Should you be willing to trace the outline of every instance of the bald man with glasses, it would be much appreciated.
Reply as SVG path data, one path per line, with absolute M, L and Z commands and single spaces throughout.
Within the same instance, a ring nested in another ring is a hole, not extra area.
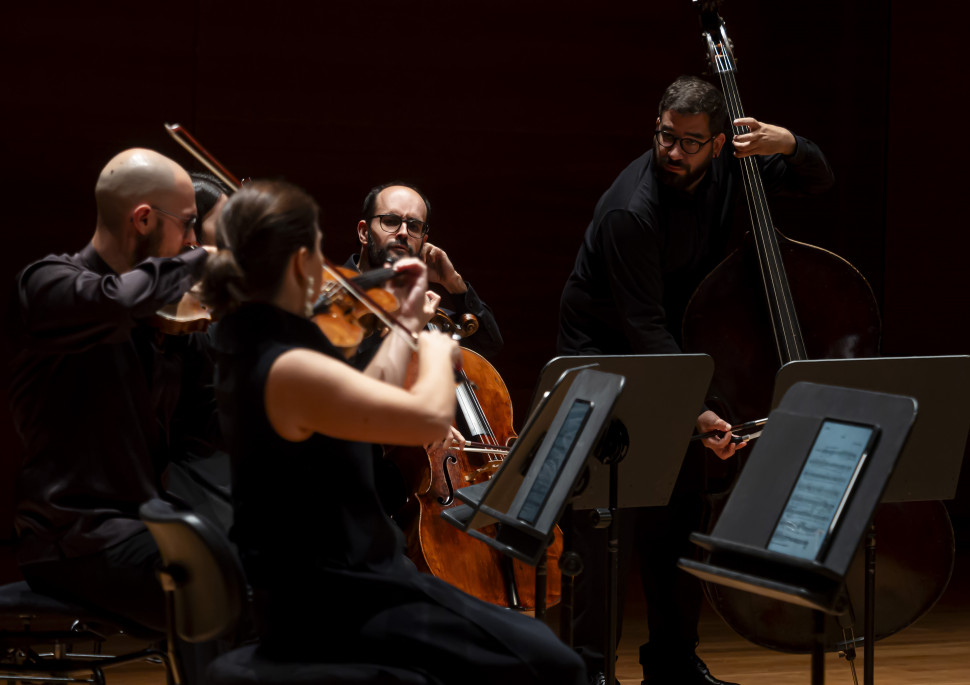
M 417 256 L 427 264 L 430 289 L 442 298 L 437 307 L 457 324 L 465 314 L 474 315 L 478 321 L 478 329 L 459 343 L 487 358 L 493 358 L 502 348 L 503 340 L 491 309 L 483 302 L 468 282 L 463 279 L 444 250 L 429 242 L 431 205 L 426 196 L 415 186 L 401 182 L 392 182 L 373 187 L 366 197 L 357 231 L 362 250 L 348 259 L 344 266 L 364 272 L 384 266 L 388 262 L 407 256 Z M 366 362 L 376 349 L 378 341 L 366 340 L 355 364 Z
M 96 226 L 90 242 L 76 254 L 49 255 L 27 266 L 17 277 L 5 328 L 12 352 L 10 397 L 16 426 L 25 447 L 18 482 L 15 524 L 18 535 L 18 559 L 24 578 L 37 591 L 113 613 L 157 632 L 165 630 L 165 603 L 155 573 L 160 553 L 137 515 L 140 503 L 166 493 L 166 443 L 181 386 L 190 381 L 188 355 L 203 352 L 187 338 L 178 342 L 178 351 L 148 322 L 160 307 L 178 301 L 201 276 L 208 254 L 205 249 L 187 249 L 196 244 L 196 202 L 191 178 L 177 163 L 150 149 L 129 149 L 113 157 L 102 170 L 95 186 Z M 190 681 L 200 682 L 202 664 L 191 647 L 184 655 Z

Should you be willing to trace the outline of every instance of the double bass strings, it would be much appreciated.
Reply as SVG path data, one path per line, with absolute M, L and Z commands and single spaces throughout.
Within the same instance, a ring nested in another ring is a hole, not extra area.
M 799 326 L 769 211 L 760 173 L 755 157 L 743 157 L 740 161 L 745 184 L 745 192 L 752 221 L 752 230 L 759 248 L 757 252 L 762 272 L 762 282 L 768 304 L 772 311 L 771 322 L 774 332 L 780 363 L 806 357 Z M 722 88 L 732 121 L 744 116 L 735 77 L 736 70 L 729 50 L 727 37 L 722 27 L 723 41 L 716 45 L 708 32 L 707 37 L 713 67 L 720 77 Z M 747 127 L 731 125 L 735 135 L 747 132 Z

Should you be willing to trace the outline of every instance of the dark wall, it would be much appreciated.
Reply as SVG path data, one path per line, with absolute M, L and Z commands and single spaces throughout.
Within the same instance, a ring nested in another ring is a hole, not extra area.
M 422 186 L 434 203 L 432 236 L 496 311 L 507 345 L 494 363 L 507 382 L 520 426 L 539 370 L 554 353 L 558 297 L 597 198 L 623 166 L 649 145 L 658 98 L 674 76 L 702 71 L 705 57 L 696 17 L 688 1 L 569 3 L 541 0 L 479 4 L 441 2 L 275 3 L 175 0 L 164 3 L 97 3 L 97 11 L 74 3 L 8 10 L 1 39 L 7 81 L 1 93 L 5 249 L 0 254 L 0 282 L 44 253 L 76 251 L 88 241 L 94 226 L 93 184 L 101 167 L 114 153 L 133 145 L 154 147 L 193 169 L 193 161 L 164 134 L 162 122 L 181 122 L 238 176 L 283 177 L 307 188 L 322 204 L 327 255 L 339 261 L 357 248 L 354 229 L 364 193 L 375 183 L 402 177 Z M 957 74 L 936 52 L 957 27 L 926 7 L 845 2 L 783 3 L 755 0 L 733 2 L 722 10 L 739 59 L 739 82 L 747 113 L 805 134 L 820 144 L 837 172 L 837 188 L 815 202 L 778 202 L 774 221 L 788 236 L 828 248 L 850 260 L 870 279 L 885 314 L 885 351 L 900 354 L 963 352 L 959 317 L 937 286 L 961 293 L 958 260 L 968 239 L 952 207 L 962 175 L 955 166 L 963 135 L 959 115 L 941 127 L 915 99 L 938 75 Z M 7 528 L 18 445 L 3 397 L 0 430 L 0 539 Z

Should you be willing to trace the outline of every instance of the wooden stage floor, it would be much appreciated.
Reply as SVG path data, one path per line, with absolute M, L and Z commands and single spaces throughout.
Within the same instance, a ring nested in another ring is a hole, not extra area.
M 963 551 L 958 555 L 952 579 L 942 598 L 926 615 L 903 631 L 876 643 L 874 682 L 879 685 L 970 685 L 970 551 Z M 701 640 L 698 653 L 718 678 L 744 685 L 810 685 L 811 679 L 809 655 L 794 655 L 775 652 L 750 643 L 736 633 L 705 604 L 699 629 Z M 632 596 L 627 607 L 634 614 L 625 618 L 623 636 L 618 653 L 617 677 L 623 685 L 639 685 L 642 676 L 638 660 L 638 646 L 647 639 L 642 597 Z M 826 654 L 825 683 L 854 685 L 849 665 L 834 654 Z M 859 683 L 863 683 L 863 661 L 861 646 L 856 657 L 856 669 Z M 861 620 L 855 635 L 862 633 Z
M 875 655 L 875 684 L 880 685 L 970 685 L 970 550 L 959 553 L 952 580 L 944 595 L 934 608 L 912 626 L 891 637 L 877 643 Z M 810 681 L 809 656 L 777 653 L 754 645 L 739 636 L 706 606 L 700 624 L 701 645 L 698 652 L 719 678 L 746 685 L 808 685 Z M 631 588 L 618 658 L 617 677 L 623 685 L 640 685 L 641 675 L 638 659 L 638 645 L 646 640 L 643 599 L 635 591 L 635 582 Z M 138 664 L 107 671 L 107 685 L 164 685 L 165 679 L 160 665 Z M 835 655 L 827 655 L 825 677 L 827 683 L 853 685 L 849 666 Z M 856 662 L 859 682 L 862 682 L 862 653 L 860 648 Z M 550 614 L 550 622 L 556 619 L 554 609 Z

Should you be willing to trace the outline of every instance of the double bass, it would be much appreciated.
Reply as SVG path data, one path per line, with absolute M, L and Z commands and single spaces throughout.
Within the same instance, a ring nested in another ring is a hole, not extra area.
M 783 364 L 797 360 L 878 356 L 881 323 L 877 305 L 868 282 L 851 264 L 827 250 L 788 239 L 773 226 L 756 158 L 739 159 L 752 225 L 741 246 L 712 271 L 695 291 L 683 319 L 684 350 L 711 354 L 717 366 L 711 388 L 712 403 L 730 423 L 768 415 L 775 371 Z M 874 522 L 879 532 L 879 574 L 875 577 L 876 640 L 896 633 L 928 611 L 945 590 L 954 563 L 954 539 L 949 519 L 940 501 L 879 505 Z M 704 589 L 713 608 L 735 631 L 756 644 L 780 651 L 807 653 L 813 648 L 813 623 L 809 609 L 708 583 Z M 745 117 L 737 85 L 733 49 L 714 1 L 692 0 L 699 10 L 712 70 L 718 75 L 732 121 Z M 846 580 L 851 605 L 859 611 L 863 606 L 865 563 L 861 545 Z M 833 651 L 847 639 L 844 627 L 832 616 L 826 618 L 825 647 Z M 742 323 L 715 313 L 736 310 L 743 302 L 746 314 Z M 734 127 L 734 134 L 747 133 L 746 127 Z

